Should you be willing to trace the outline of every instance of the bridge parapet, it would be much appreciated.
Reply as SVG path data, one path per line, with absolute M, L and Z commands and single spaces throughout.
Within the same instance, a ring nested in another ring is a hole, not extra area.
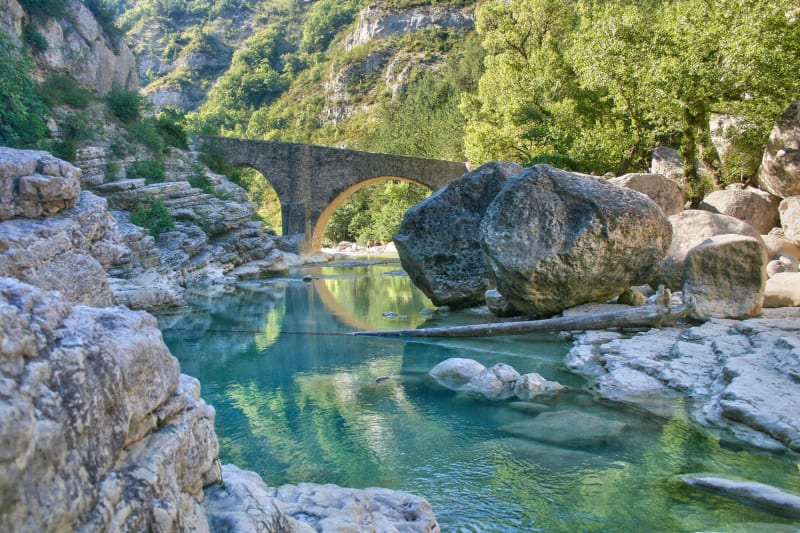
M 466 163 L 426 158 L 369 152 L 304 144 L 205 136 L 200 139 L 206 145 L 221 152 L 229 165 L 254 167 L 266 178 L 275 190 L 280 201 L 282 210 L 282 225 L 286 248 L 298 253 L 318 251 L 321 245 L 321 237 L 330 216 L 337 207 L 362 186 L 383 179 L 400 179 L 417 183 L 435 191 L 468 171 Z

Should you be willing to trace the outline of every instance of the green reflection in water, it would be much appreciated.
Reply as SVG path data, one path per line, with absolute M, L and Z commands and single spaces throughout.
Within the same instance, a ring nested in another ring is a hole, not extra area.
M 794 458 L 761 455 L 722 447 L 717 439 L 693 427 L 682 414 L 666 422 L 620 406 L 595 401 L 581 389 L 583 382 L 563 369 L 561 362 L 569 347 L 555 336 L 403 341 L 348 336 L 353 329 L 407 327 L 477 322 L 486 319 L 469 312 L 427 318 L 418 311 L 433 307 L 404 277 L 384 275 L 398 265 L 367 268 L 326 268 L 314 270 L 314 283 L 292 279 L 244 284 L 232 293 L 190 295 L 191 308 L 184 314 L 160 317 L 165 340 L 181 362 L 182 370 L 201 379 L 204 399 L 216 407 L 222 459 L 259 472 L 271 486 L 306 481 L 359 487 L 382 486 L 420 493 L 432 503 L 444 531 L 686 531 L 715 530 L 768 531 L 790 523 L 729 500 L 678 487 L 669 481 L 674 475 L 698 471 L 740 476 L 800 492 L 800 478 Z M 567 425 L 570 412 L 583 412 L 622 423 L 631 429 L 622 441 L 577 447 L 514 437 L 497 428 L 537 416 L 516 411 L 504 403 L 486 403 L 435 388 L 425 376 L 430 367 L 449 357 L 471 357 L 488 366 L 504 361 L 524 373 L 534 371 L 571 386 L 571 392 L 541 401 L 543 409 L 562 412 Z M 389 310 L 399 317 L 389 320 L 382 315 Z

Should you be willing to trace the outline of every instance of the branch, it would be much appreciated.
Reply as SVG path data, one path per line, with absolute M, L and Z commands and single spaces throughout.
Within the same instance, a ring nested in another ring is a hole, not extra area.
M 687 316 L 692 305 L 685 303 L 673 309 L 667 305 L 655 304 L 618 311 L 611 311 L 545 319 L 461 326 L 414 329 L 386 330 L 354 332 L 352 335 L 390 337 L 482 337 L 577 330 L 590 330 L 615 328 L 652 327 L 661 327 L 672 324 L 681 318 Z

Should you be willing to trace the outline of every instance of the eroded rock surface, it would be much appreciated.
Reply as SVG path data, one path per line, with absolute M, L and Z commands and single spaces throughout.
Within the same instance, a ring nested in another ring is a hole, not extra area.
M 447 305 L 453 308 L 466 307 L 482 304 L 489 285 L 490 274 L 480 246 L 480 229 L 481 221 L 489 205 L 509 178 L 521 171 L 521 167 L 512 163 L 488 163 L 458 178 L 408 210 L 394 238 L 401 263 L 415 285 L 438 306 Z
M 660 174 L 628 174 L 608 180 L 613 184 L 640 192 L 646 195 L 660 207 L 666 216 L 670 216 L 678 213 L 682 211 L 686 200 L 686 195 L 676 182 Z
M 796 101 L 789 106 L 779 119 L 771 132 L 767 146 L 763 156 L 758 176 L 760 187 L 781 198 L 800 195 L 800 101 Z
M 130 531 L 187 529 L 204 526 L 199 502 L 203 485 L 216 479 L 212 463 L 217 454 L 217 441 L 213 429 L 214 410 L 199 399 L 199 383 L 192 378 L 179 377 L 178 363 L 165 347 L 153 316 L 119 307 L 101 308 L 73 306 L 57 293 L 48 293 L 12 278 L 0 278 L 0 331 L 2 362 L 0 366 L 0 437 L 3 451 L 0 462 L 0 528 L 4 531 L 64 531 L 77 529 Z
M 509 180 L 488 208 L 481 224 L 482 250 L 497 281 L 497 289 L 514 307 L 532 316 L 547 316 L 582 303 L 604 301 L 617 296 L 629 287 L 646 282 L 660 265 L 669 246 L 672 230 L 660 208 L 645 195 L 590 176 L 574 174 L 545 165 L 536 165 L 526 169 Z
M 764 310 L 765 317 L 742 320 L 712 319 L 699 326 L 655 329 L 626 338 L 615 332 L 589 332 L 579 335 L 566 360 L 567 367 L 589 378 L 600 397 L 637 404 L 654 412 L 665 413 L 658 408 L 662 399 L 681 394 L 691 399 L 691 417 L 703 425 L 715 427 L 724 433 L 764 449 L 800 451 L 800 420 L 795 413 L 800 397 L 800 308 Z

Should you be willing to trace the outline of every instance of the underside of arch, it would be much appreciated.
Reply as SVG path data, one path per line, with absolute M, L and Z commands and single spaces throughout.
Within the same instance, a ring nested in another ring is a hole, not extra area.
M 322 212 L 315 222 L 311 242 L 311 249 L 318 252 L 322 247 L 322 238 L 328 223 L 335 212 L 343 203 L 359 190 L 365 187 L 381 181 L 394 180 L 408 182 L 431 191 L 431 187 L 417 180 L 403 177 L 393 176 L 379 176 L 361 181 L 349 187 L 337 195 Z

